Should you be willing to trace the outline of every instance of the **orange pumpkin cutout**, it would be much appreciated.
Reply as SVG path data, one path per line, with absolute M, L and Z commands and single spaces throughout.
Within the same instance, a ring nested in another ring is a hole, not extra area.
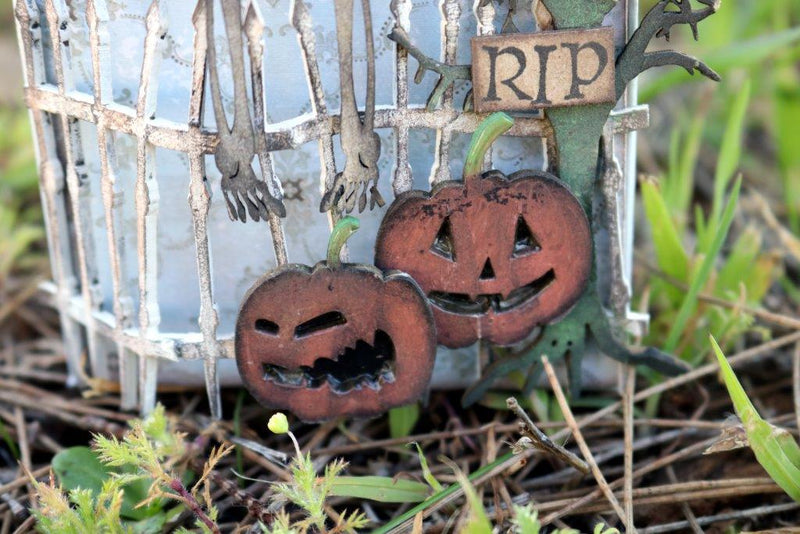
M 433 368 L 436 340 L 431 312 L 419 287 L 409 276 L 401 273 L 384 274 L 372 266 L 356 264 L 340 265 L 338 257 L 341 244 L 358 225 L 357 219 L 346 217 L 334 228 L 326 262 L 321 262 L 312 268 L 295 264 L 284 266 L 256 283 L 244 299 L 236 325 L 235 344 L 237 365 L 245 386 L 260 403 L 271 408 L 291 411 L 304 421 L 319 421 L 338 416 L 376 416 L 388 409 L 417 400 L 427 388 Z
M 576 197 L 551 174 L 524 169 L 507 177 L 497 170 L 479 174 L 485 151 L 494 139 L 510 128 L 513 122 L 507 115 L 498 112 L 483 122 L 474 135 L 465 166 L 463 182 L 451 181 L 436 185 L 432 192 L 412 191 L 399 196 L 386 214 L 378 234 L 375 262 L 378 267 L 399 269 L 410 274 L 424 290 L 433 308 L 439 343 L 452 348 L 469 345 L 480 338 L 502 345 L 512 344 L 524 338 L 535 326 L 551 322 L 566 313 L 578 300 L 587 284 L 592 266 L 592 244 L 590 228 L 585 213 Z

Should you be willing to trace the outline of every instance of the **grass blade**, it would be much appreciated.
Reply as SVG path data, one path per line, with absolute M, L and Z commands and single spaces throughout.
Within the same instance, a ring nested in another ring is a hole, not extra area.
M 425 480 L 435 492 L 439 492 L 443 490 L 441 483 L 434 477 L 429 467 L 427 460 L 419 443 L 413 441 L 413 444 L 416 448 L 421 468 L 423 473 L 423 477 Z
M 796 501 L 800 503 L 800 447 L 794 439 L 786 430 L 774 426 L 761 418 L 753 405 L 713 336 L 709 336 L 713 350 L 721 368 L 721 373 L 737 414 L 741 419 L 751 447 L 758 461 L 777 485 Z
M 689 289 L 685 296 L 675 320 L 669 332 L 663 349 L 667 352 L 674 352 L 677 347 L 685 328 L 697 305 L 698 295 L 706 284 L 711 273 L 716 259 L 728 234 L 734 215 L 735 208 L 737 204 L 741 185 L 741 176 L 736 181 L 722 215 L 718 232 L 716 233 L 697 273 L 692 279 Z
M 658 267 L 672 277 L 679 280 L 686 280 L 689 260 L 681 242 L 676 226 L 675 226 L 664 198 L 656 185 L 648 181 L 641 181 L 641 190 L 647 219 L 650 225 Z
M 350 497 L 388 503 L 415 503 L 424 501 L 429 496 L 430 490 L 427 484 L 411 480 L 380 476 L 337 476 L 333 481 L 330 492 L 330 496 Z
M 462 532 L 466 534 L 492 534 L 492 526 L 487 516 L 485 509 L 472 484 L 454 462 L 448 461 L 448 465 L 454 472 L 458 481 L 464 492 L 469 506 L 469 517 L 467 522 L 463 527 Z
M 746 80 L 737 94 L 731 107 L 719 152 L 715 174 L 711 221 L 712 235 L 716 229 L 722 209 L 724 194 L 739 164 L 741 153 L 742 140 L 746 113 L 750 97 L 751 87 L 750 81 Z
M 413 403 L 408 405 L 397 407 L 390 410 L 388 415 L 390 432 L 391 437 L 395 439 L 406 437 L 411 433 L 419 418 L 419 403 Z
M 461 487 L 457 484 L 451 484 L 441 491 L 434 494 L 424 501 L 413 507 L 404 513 L 396 517 L 384 525 L 372 532 L 372 534 L 387 534 L 395 532 L 403 525 L 407 522 L 413 521 L 416 515 L 454 495 Z M 467 477 L 470 482 L 483 478 L 487 474 L 499 466 L 504 464 L 514 457 L 513 453 L 507 453 L 496 460 L 480 468 L 472 473 Z

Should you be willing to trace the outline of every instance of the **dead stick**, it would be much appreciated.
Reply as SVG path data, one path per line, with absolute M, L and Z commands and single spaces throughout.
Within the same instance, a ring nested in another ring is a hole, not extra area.
M 627 531 L 636 533 L 634 523 L 632 490 L 633 492 L 633 435 L 634 431 L 633 420 L 633 397 L 635 393 L 635 385 L 636 371 L 634 366 L 629 366 L 627 372 L 624 397 L 623 412 L 623 417 L 625 422 L 624 431 L 624 501 Z
M 679 451 L 652 462 L 633 472 L 633 476 L 637 478 L 670 464 L 678 460 L 700 453 L 718 438 L 714 437 L 694 444 Z M 574 500 L 563 508 L 549 515 L 542 520 L 542 525 L 546 525 L 556 519 L 572 513 L 577 509 L 591 502 L 602 495 L 602 491 L 598 488 L 583 497 Z M 623 479 L 617 479 L 609 485 L 612 489 L 616 489 L 623 483 Z
M 53 406 L 41 399 L 37 401 L 24 395 L 15 395 L 9 392 L 0 391 L 0 402 L 5 402 L 13 405 L 22 407 L 35 412 L 48 414 L 56 418 L 81 428 L 96 432 L 102 432 L 121 436 L 126 431 L 125 427 L 98 417 L 88 416 L 77 416 L 67 411 L 59 411 L 60 406 Z
M 524 410 L 519 405 L 517 401 L 513 396 L 507 399 L 507 406 L 517 417 L 520 421 L 520 433 L 531 440 L 533 447 L 538 449 L 543 452 L 551 454 L 559 458 L 584 474 L 589 474 L 590 470 L 586 463 L 574 454 L 550 440 L 550 438 L 540 430 L 536 426 Z
M 705 516 L 697 518 L 698 525 L 706 525 L 723 521 L 728 521 L 745 518 L 750 519 L 758 516 L 775 514 L 794 510 L 800 507 L 800 503 L 793 503 L 763 506 L 710 516 Z M 663 534 L 669 532 L 680 530 L 684 530 L 688 525 L 688 521 L 680 521 L 646 528 L 639 533 L 642 534 Z
M 317 454 L 334 455 L 346 455 L 373 449 L 378 449 L 401 445 L 416 441 L 420 443 L 438 440 L 450 439 L 487 433 L 491 428 L 499 434 L 517 431 L 518 424 L 504 424 L 490 423 L 480 427 L 413 435 L 400 438 L 390 438 L 323 448 L 316 451 Z M 638 419 L 633 420 L 634 426 L 647 426 L 663 428 L 691 428 L 715 430 L 720 430 L 725 426 L 725 422 L 703 421 L 692 421 L 673 419 L 656 418 Z M 592 427 L 623 427 L 625 422 L 621 419 L 609 419 L 599 420 L 595 419 L 587 423 L 580 422 L 581 428 Z M 566 426 L 562 421 L 539 422 L 538 428 L 543 429 L 560 429 Z
M 621 521 L 626 522 L 625 513 L 613 493 L 598 466 L 580 430 L 568 404 L 559 383 L 554 370 L 547 357 L 543 355 L 542 362 L 549 381 L 567 423 L 582 453 L 603 493 L 606 497 Z M 630 526 L 626 523 L 628 530 Z
M 769 477 L 750 477 L 748 478 L 740 478 L 716 480 L 707 480 L 673 483 L 662 485 L 633 489 L 632 497 L 640 503 L 642 499 L 663 498 L 668 499 L 677 494 L 694 494 L 704 492 L 712 492 L 726 490 L 740 490 L 752 487 L 760 487 L 767 486 L 778 487 Z M 572 499 L 568 498 L 560 498 L 547 501 L 539 501 L 538 511 L 546 511 L 557 509 L 571 503 Z M 598 501 L 597 503 L 588 502 L 571 513 L 584 513 L 587 506 L 595 506 L 599 505 L 608 508 L 607 504 Z
M 31 477 L 38 478 L 46 475 L 50 472 L 51 468 L 49 465 L 38 469 L 30 473 L 30 476 L 26 474 L 6 484 L 0 485 L 0 494 L 4 494 L 7 493 L 31 483 Z
M 703 534 L 702 530 L 697 522 L 696 518 L 691 508 L 686 501 L 680 503 L 682 511 L 694 534 Z M 669 465 L 665 470 L 671 483 L 679 483 L 673 466 Z
M 633 401 L 637 402 L 697 380 L 702 377 L 718 372 L 719 368 L 716 363 L 709 363 L 682 375 L 670 379 L 639 392 L 633 397 Z M 789 334 L 743 351 L 729 358 L 729 362 L 734 369 L 739 364 L 789 344 L 800 342 L 800 331 Z M 618 401 L 585 417 L 577 425 L 582 428 L 589 424 L 597 421 L 619 409 L 622 403 Z M 555 442 L 569 435 L 569 429 L 564 429 L 551 437 Z
M 647 506 L 669 504 L 675 504 L 685 501 L 692 501 L 718 499 L 727 499 L 752 495 L 775 494 L 783 493 L 782 489 L 774 483 L 755 486 L 725 488 L 709 490 L 648 497 L 640 499 L 636 499 L 634 503 L 637 506 Z M 601 501 L 600 503 L 587 506 L 576 511 L 576 513 L 606 513 L 610 511 L 610 507 Z
M 35 516 L 29 516 L 14 532 L 13 534 L 23 534 L 27 532 L 32 529 L 36 521 Z
M 15 419 L 15 425 L 20 453 L 20 461 L 22 465 L 22 471 L 25 473 L 30 473 L 32 469 L 31 454 L 30 446 L 24 412 L 19 406 L 16 406 L 14 411 Z M 29 488 L 29 501 L 33 502 L 35 497 L 33 488 Z
M 795 318 L 784 314 L 780 314 L 759 308 L 755 308 L 744 304 L 723 299 L 709 294 L 702 293 L 698 295 L 698 300 L 714 305 L 729 309 L 736 310 L 746 313 L 767 322 L 780 326 L 793 329 L 800 329 L 800 319 Z M 685 291 L 689 289 L 688 285 L 662 271 L 647 260 L 643 260 L 643 264 L 645 268 L 666 282 L 680 290 Z

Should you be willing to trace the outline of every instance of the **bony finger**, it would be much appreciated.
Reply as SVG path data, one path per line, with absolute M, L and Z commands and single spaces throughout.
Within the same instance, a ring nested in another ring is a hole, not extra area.
M 234 199 L 236 203 L 237 207 L 238 218 L 241 222 L 245 222 L 247 213 L 244 205 L 241 200 L 238 196 L 234 195 Z
M 367 198 L 367 196 L 366 191 L 363 191 L 359 197 L 359 205 L 358 203 L 359 208 L 358 210 L 359 212 L 363 212 L 366 206 Z
M 385 201 L 379 191 L 376 185 L 374 185 L 370 188 L 371 196 L 371 210 L 376 202 L 379 207 L 383 207 L 385 205 Z
M 225 200 L 228 212 L 229 218 L 234 221 L 238 219 L 236 207 L 231 198 L 232 194 L 223 189 L 223 196 Z

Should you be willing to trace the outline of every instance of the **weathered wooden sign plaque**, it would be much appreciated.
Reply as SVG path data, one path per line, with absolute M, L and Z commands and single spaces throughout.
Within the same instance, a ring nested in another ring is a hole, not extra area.
M 471 40 L 472 56 L 472 77 L 475 107 L 478 112 L 530 110 L 536 108 L 572 106 L 616 101 L 615 82 L 613 28 L 605 27 L 589 30 L 550 31 L 530 34 L 505 34 L 475 37 Z

